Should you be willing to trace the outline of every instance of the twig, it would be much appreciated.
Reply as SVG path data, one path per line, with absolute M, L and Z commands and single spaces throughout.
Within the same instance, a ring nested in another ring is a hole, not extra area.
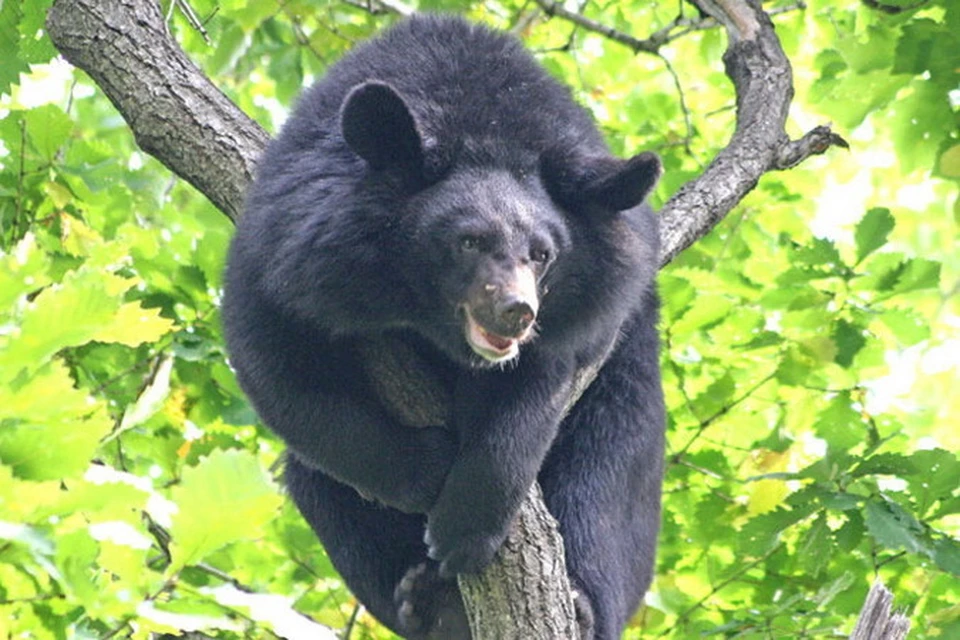
M 205 21 L 201 21 L 199 17 L 187 0 L 176 0 L 171 6 L 171 12 L 174 4 L 176 5 L 192 27 L 201 35 L 206 44 L 210 45 L 211 43 L 208 33 L 205 28 Z
M 745 565 L 730 576 L 713 587 L 711 591 L 690 607 L 679 615 L 674 625 L 660 633 L 658 637 L 662 637 L 671 633 L 680 625 L 681 621 L 687 620 L 692 613 L 701 607 L 711 598 L 727 586 L 737 580 L 746 573 L 765 561 L 776 552 L 782 548 L 784 543 L 780 542 L 757 559 Z
M 348 622 L 342 633 L 342 640 L 350 640 L 351 636 L 360 612 L 362 609 L 362 605 L 358 602 L 354 607 Z
M 656 54 L 661 44 L 652 40 L 642 40 L 629 35 L 575 12 L 568 10 L 554 0 L 535 0 L 548 16 L 556 16 L 561 17 L 589 31 L 598 33 L 614 41 L 629 47 L 636 52 L 643 52 Z
M 708 428 L 717 420 L 728 413 L 734 408 L 747 399 L 761 387 L 771 380 L 776 376 L 777 369 L 774 370 L 761 379 L 742 395 L 725 405 L 715 413 L 700 422 L 698 430 L 682 448 L 682 449 L 671 457 L 678 462 L 682 456 L 687 452 L 692 445 L 703 433 Z
M 673 80 L 678 96 L 679 104 L 684 117 L 684 121 L 686 130 L 686 135 L 682 141 L 684 149 L 688 155 L 693 156 L 690 146 L 693 136 L 693 129 L 691 121 L 691 114 L 686 102 L 685 95 L 679 77 L 669 59 L 661 53 L 658 53 L 658 57 L 662 60 L 666 69 Z
M 721 22 L 712 17 L 685 17 L 682 10 L 683 3 L 680 4 L 677 17 L 672 21 L 646 38 L 639 38 L 618 30 L 582 14 L 584 3 L 578 12 L 567 9 L 555 0 L 536 0 L 537 3 L 548 16 L 559 17 L 587 30 L 604 36 L 613 41 L 628 47 L 633 51 L 659 55 L 662 47 L 672 41 L 694 32 L 719 27 Z M 771 16 L 806 9 L 806 3 L 801 0 L 794 4 L 770 10 L 767 14 Z

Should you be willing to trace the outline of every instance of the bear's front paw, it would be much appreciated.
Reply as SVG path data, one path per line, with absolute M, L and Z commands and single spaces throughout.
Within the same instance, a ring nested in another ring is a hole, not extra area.
M 428 547 L 428 556 L 439 563 L 439 575 L 444 578 L 451 578 L 460 573 L 477 573 L 490 563 L 506 537 L 507 531 L 483 532 L 475 532 L 448 537 L 437 533 L 429 522 L 425 533 L 424 540 Z
M 416 638 L 460 640 L 470 640 L 469 625 L 459 591 L 454 581 L 441 579 L 435 563 L 422 563 L 409 569 L 395 588 L 394 596 L 399 624 L 405 635 Z

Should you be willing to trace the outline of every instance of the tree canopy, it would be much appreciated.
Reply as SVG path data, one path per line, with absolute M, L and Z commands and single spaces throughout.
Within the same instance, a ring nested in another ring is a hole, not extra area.
M 910 638 L 960 637 L 960 430 L 960 297 L 960 5 L 952 0 L 775 1 L 765 4 L 793 68 L 795 94 L 787 124 L 792 137 L 827 122 L 851 144 L 765 177 L 724 221 L 661 270 L 663 365 L 669 420 L 663 525 L 655 584 L 625 637 L 813 638 L 848 633 L 873 579 L 882 578 L 915 623 Z M 137 637 L 198 630 L 219 637 L 323 637 L 321 627 L 350 630 L 350 638 L 392 638 L 357 607 L 305 523 L 283 497 L 278 477 L 282 444 L 258 423 L 225 361 L 218 306 L 231 221 L 198 192 L 139 149 L 127 124 L 89 77 L 61 61 L 43 26 L 53 0 L 0 2 L 0 420 L 0 637 Z M 735 94 L 721 62 L 727 35 L 715 22 L 682 3 L 424 0 L 413 6 L 393 0 L 167 0 L 162 5 L 177 42 L 223 92 L 269 131 L 276 131 L 299 91 L 358 41 L 382 29 L 409 8 L 454 11 L 515 33 L 596 117 L 617 155 L 654 149 L 666 167 L 653 204 L 662 205 L 726 146 L 734 127 Z

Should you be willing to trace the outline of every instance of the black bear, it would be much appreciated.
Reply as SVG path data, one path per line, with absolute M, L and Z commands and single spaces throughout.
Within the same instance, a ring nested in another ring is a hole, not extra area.
M 230 362 L 260 417 L 289 445 L 285 476 L 290 494 L 354 594 L 386 625 L 408 638 L 467 638 L 454 574 L 482 569 L 498 550 L 529 487 L 537 480 L 560 527 L 586 635 L 602 639 L 618 638 L 649 585 L 660 516 L 664 417 L 656 330 L 657 218 L 643 201 L 660 174 L 659 160 L 648 152 L 626 160 L 613 158 L 587 112 L 511 37 L 454 17 L 420 16 L 405 20 L 349 53 L 306 93 L 262 159 L 229 255 L 223 311 Z M 565 411 L 576 374 L 603 361 L 599 374 L 572 409 Z M 444 410 L 418 414 L 397 409 L 404 396 L 420 394 Z M 405 354 L 390 375 L 378 375 L 378 359 L 388 352 Z

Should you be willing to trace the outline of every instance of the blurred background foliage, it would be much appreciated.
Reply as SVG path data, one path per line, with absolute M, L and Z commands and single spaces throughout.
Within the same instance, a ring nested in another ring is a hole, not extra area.
M 769 174 L 723 223 L 661 272 L 664 383 L 670 412 L 664 519 L 656 581 L 627 637 L 815 638 L 847 634 L 872 580 L 882 578 L 914 621 L 911 638 L 960 638 L 960 428 L 960 256 L 957 232 L 960 210 L 960 4 L 954 0 L 780 0 L 766 4 L 794 67 L 796 92 L 789 125 L 792 136 L 828 121 L 852 143 L 786 172 Z M 358 638 L 391 638 L 357 606 L 277 483 L 280 443 L 257 423 L 224 358 L 218 308 L 230 223 L 210 203 L 137 148 L 128 127 L 88 78 L 58 59 L 42 28 L 51 0 L 0 2 L 0 508 L 0 638 L 145 638 L 198 630 L 219 638 L 322 637 L 321 624 Z M 667 168 L 654 199 L 658 205 L 706 165 L 732 132 L 735 95 L 722 70 L 725 35 L 682 2 L 590 0 L 563 5 L 621 33 L 643 39 L 659 31 L 670 36 L 657 54 L 643 53 L 547 13 L 531 0 L 424 0 L 412 8 L 453 11 L 516 33 L 597 118 L 617 154 L 656 149 Z M 297 93 L 356 43 L 397 19 L 398 0 L 163 0 L 174 36 L 223 91 L 271 132 L 277 130 Z

